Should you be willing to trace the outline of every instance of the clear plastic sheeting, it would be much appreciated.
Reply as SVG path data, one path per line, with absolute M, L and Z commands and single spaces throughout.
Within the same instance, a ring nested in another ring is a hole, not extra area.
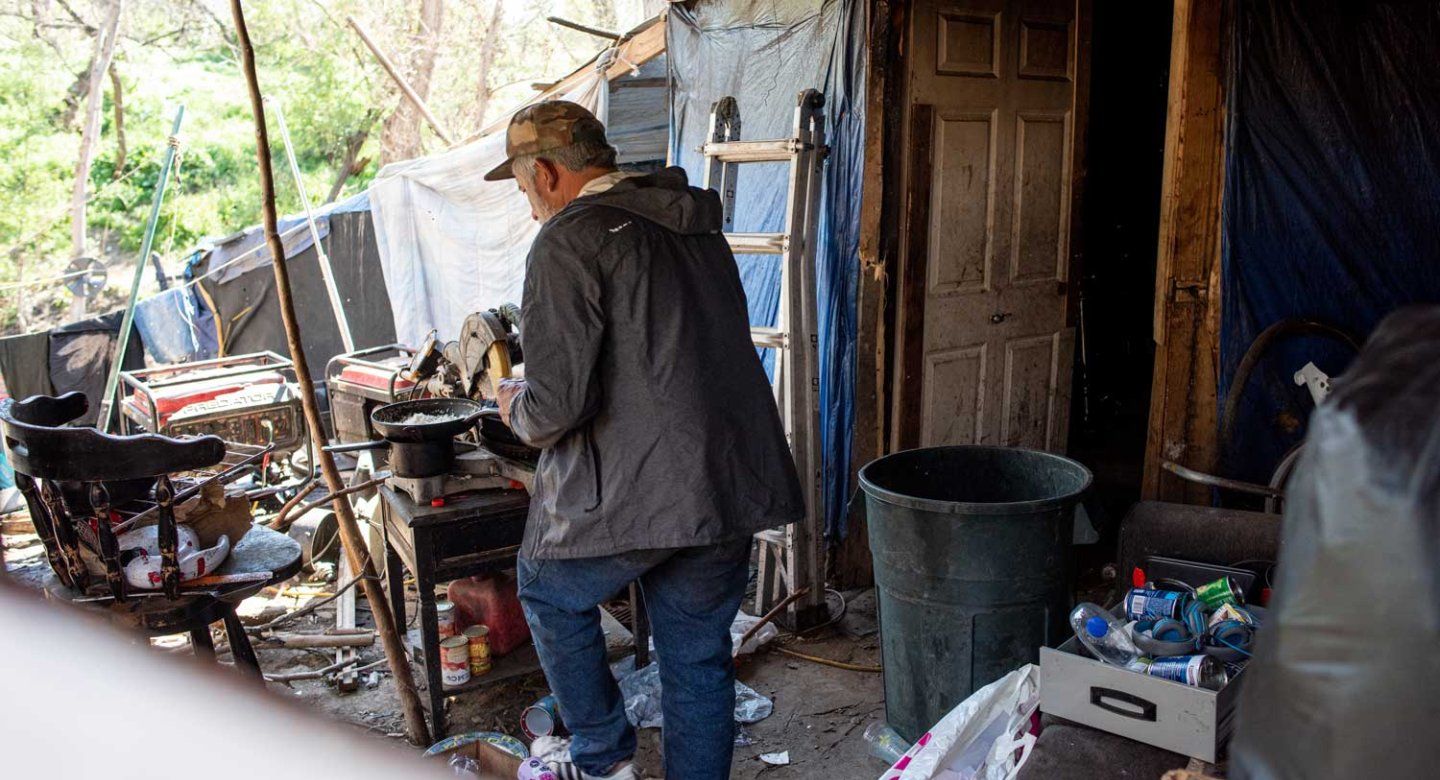
M 661 695 L 662 686 L 658 664 L 653 662 L 644 668 L 622 674 L 618 682 L 625 706 L 627 717 L 635 728 L 663 728 L 663 718 Z M 773 712 L 773 701 L 736 679 L 735 684 L 736 702 L 734 712 L 735 721 L 740 724 L 751 724 L 769 717 Z M 633 666 L 633 658 L 626 665 Z
M 735 0 L 731 2 L 701 2 L 691 9 L 673 4 L 668 14 L 667 47 L 672 85 L 671 148 L 673 163 L 684 167 L 695 185 L 703 181 L 705 162 L 700 150 L 708 134 L 711 105 L 723 96 L 735 97 L 741 115 L 741 139 L 766 140 L 792 136 L 798 94 L 811 87 L 825 93 L 829 154 L 825 168 L 816 255 L 819 317 L 821 434 L 825 487 L 826 532 L 831 537 L 843 536 L 853 423 L 860 191 L 863 160 L 866 3 L 851 0 Z M 734 230 L 738 232 L 776 232 L 785 229 L 788 166 L 779 162 L 739 166 Z M 738 256 L 737 260 L 748 299 L 751 325 L 773 326 L 778 311 L 780 274 L 778 257 Z M 764 355 L 767 371 L 773 367 L 773 354 Z
M 513 181 L 485 182 L 482 176 L 506 158 L 503 130 L 442 153 L 384 166 L 369 188 L 372 216 L 399 343 L 420 344 L 432 328 L 443 341 L 456 338 L 465 317 L 474 312 L 521 301 L 526 257 L 540 225 L 532 220 L 530 206 Z M 599 69 L 560 98 L 585 106 L 604 122 L 607 118 L 608 84 Z
M 1331 377 L 1342 372 L 1355 353 L 1334 339 L 1292 334 L 1272 344 L 1244 388 L 1233 383 L 1244 352 L 1265 328 L 1291 318 L 1314 320 L 1342 329 L 1361 341 L 1387 313 L 1404 304 L 1440 301 L 1440 144 L 1440 68 L 1435 68 L 1435 53 L 1440 44 L 1440 4 L 1335 0 L 1272 0 L 1236 3 L 1229 92 L 1223 227 L 1220 397 L 1242 393 L 1232 441 L 1222 442 L 1225 476 L 1267 483 L 1283 454 L 1306 435 L 1304 421 L 1312 408 L 1308 392 L 1292 383 L 1292 374 L 1312 360 Z
M 1440 718 L 1440 549 L 1440 305 L 1404 309 L 1383 321 L 1325 403 L 1313 414 L 1303 453 L 1288 490 L 1275 596 L 1243 680 L 1230 763 L 1231 778 L 1282 778 L 1425 777 L 1440 764 L 1440 742 L 1426 738 Z

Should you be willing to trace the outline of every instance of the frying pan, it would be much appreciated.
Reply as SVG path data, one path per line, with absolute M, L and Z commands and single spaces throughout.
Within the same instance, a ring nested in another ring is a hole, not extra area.
M 455 459 L 454 437 L 472 428 L 486 408 L 476 401 L 458 398 L 432 398 L 398 402 L 375 408 L 370 417 L 375 430 L 383 436 L 383 440 L 331 446 L 325 449 L 331 453 L 390 448 L 390 469 L 396 476 L 408 478 L 425 478 L 439 476 L 449 472 Z M 403 421 L 417 414 L 431 415 L 447 419 L 425 423 L 407 423 Z
M 446 440 L 469 430 L 486 411 L 486 407 L 476 401 L 460 398 L 430 398 L 393 403 L 378 407 L 371 414 L 372 426 L 390 443 L 415 443 Z M 404 423 L 406 419 L 417 414 L 422 414 L 450 418 L 442 421 L 426 423 Z

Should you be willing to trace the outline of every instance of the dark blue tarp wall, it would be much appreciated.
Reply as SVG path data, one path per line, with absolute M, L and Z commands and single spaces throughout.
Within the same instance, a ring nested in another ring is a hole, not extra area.
M 671 145 L 673 163 L 686 168 L 694 184 L 702 180 L 705 162 L 699 150 L 707 135 L 711 104 L 723 96 L 734 96 L 739 107 L 743 139 L 767 139 L 791 136 L 798 94 L 806 88 L 819 88 L 826 97 L 828 143 L 832 147 L 826 164 L 817 256 L 820 362 L 821 442 L 824 466 L 826 532 L 832 539 L 842 537 L 853 425 L 858 267 L 858 215 L 863 158 L 866 4 L 858 0 L 776 0 L 764 3 L 735 1 L 700 3 L 693 11 L 671 5 L 666 41 L 672 78 Z M 783 231 L 788 165 L 752 164 L 740 166 L 734 228 L 741 232 Z M 777 258 L 743 255 L 737 258 L 749 301 L 752 325 L 773 325 L 777 311 L 780 277 Z M 774 357 L 766 355 L 767 370 Z
M 1230 88 L 1222 260 L 1223 301 L 1219 390 L 1222 401 L 1231 393 L 1235 371 L 1251 341 L 1265 328 L 1286 318 L 1311 318 L 1340 328 L 1363 340 L 1384 315 L 1405 303 L 1440 300 L 1440 66 L 1440 4 L 1411 2 L 1376 3 L 1353 0 L 1240 0 L 1236 5 Z M 1221 442 L 1227 476 L 1266 481 L 1284 452 L 1301 440 L 1311 405 L 1305 392 L 1290 377 L 1309 360 L 1333 375 L 1343 369 L 1353 353 L 1331 340 L 1281 338 L 1245 387 L 1232 442 Z

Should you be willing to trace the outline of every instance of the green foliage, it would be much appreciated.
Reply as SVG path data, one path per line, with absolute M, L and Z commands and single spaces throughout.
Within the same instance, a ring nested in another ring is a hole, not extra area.
M 186 109 L 177 158 L 154 243 L 173 273 L 184 256 L 207 237 L 222 237 L 259 222 L 260 200 L 253 127 L 244 81 L 236 61 L 228 4 L 220 0 L 126 0 L 115 66 L 123 86 L 125 158 L 119 165 L 112 87 L 105 79 L 102 126 L 88 183 L 88 251 L 112 265 L 111 285 L 126 285 L 142 240 L 175 111 L 182 102 Z M 95 38 L 52 3 L 0 0 L 0 173 L 0 282 L 55 277 L 72 258 L 69 207 L 85 109 L 85 93 L 77 79 L 88 71 Z M 428 41 L 414 32 L 419 0 L 266 0 L 245 4 L 263 90 L 282 104 L 307 192 L 317 206 L 330 191 L 350 136 L 369 122 L 371 133 L 359 156 L 372 162 L 346 185 L 342 197 L 361 191 L 379 168 L 381 125 L 399 103 L 400 95 L 343 20 L 353 13 L 404 68 L 414 50 Z M 551 12 L 581 21 L 629 25 L 639 21 L 640 0 L 506 0 L 494 68 L 481 80 L 473 69 L 496 0 L 445 0 L 445 16 L 428 103 L 455 136 L 466 137 L 532 93 L 529 83 L 561 77 L 597 52 L 598 40 L 547 25 L 543 17 Z M 279 210 L 286 214 L 302 210 L 272 108 L 269 123 Z M 27 289 L 26 314 L 32 325 L 54 320 L 71 299 L 58 283 Z M 90 24 L 98 23 L 109 0 L 70 0 L 69 4 Z M 15 292 L 0 293 L 0 329 L 12 332 L 17 325 Z M 427 128 L 421 132 L 428 152 L 442 148 Z M 483 117 L 477 106 L 482 88 L 493 92 Z

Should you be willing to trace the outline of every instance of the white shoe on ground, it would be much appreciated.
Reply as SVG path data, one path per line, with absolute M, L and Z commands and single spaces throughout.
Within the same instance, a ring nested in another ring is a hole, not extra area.
M 639 780 L 631 762 L 626 762 L 605 775 L 595 775 L 584 772 L 574 764 L 570 752 L 571 739 L 544 735 L 535 739 L 531 746 L 531 755 L 545 762 L 555 773 L 560 780 Z

